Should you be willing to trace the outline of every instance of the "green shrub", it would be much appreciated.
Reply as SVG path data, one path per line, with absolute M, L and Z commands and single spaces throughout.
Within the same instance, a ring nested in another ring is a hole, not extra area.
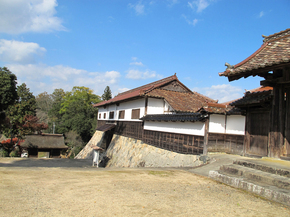
M 0 157 L 8 157 L 9 156 L 7 151 L 3 149 L 0 149 Z
M 14 150 L 10 153 L 10 157 L 20 157 L 20 152 L 18 150 Z

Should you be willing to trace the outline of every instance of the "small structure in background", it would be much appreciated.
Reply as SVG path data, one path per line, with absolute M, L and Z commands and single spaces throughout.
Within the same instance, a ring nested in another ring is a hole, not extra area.
M 47 134 L 43 133 L 41 134 L 37 134 L 29 135 L 25 136 L 25 141 L 21 144 L 21 148 L 28 151 L 27 152 L 29 157 L 48 158 L 60 158 L 61 153 L 68 148 L 65 144 L 64 142 L 64 138 L 63 134 Z
M 93 156 L 93 162 L 92 166 L 93 166 L 97 165 L 95 166 L 99 167 L 99 158 L 100 152 L 102 152 L 105 150 L 97 146 L 91 146 L 94 151 Z

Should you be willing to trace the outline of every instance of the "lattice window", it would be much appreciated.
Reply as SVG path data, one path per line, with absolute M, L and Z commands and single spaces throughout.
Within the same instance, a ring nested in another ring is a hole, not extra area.
M 111 111 L 109 114 L 109 119 L 114 119 L 114 111 Z
M 103 116 L 104 118 L 105 120 L 106 118 L 106 114 L 105 112 Z
M 132 112 L 131 119 L 139 119 L 140 117 L 140 109 L 132 109 Z
M 121 110 L 120 112 L 119 110 L 119 119 L 124 119 L 125 115 L 125 110 Z

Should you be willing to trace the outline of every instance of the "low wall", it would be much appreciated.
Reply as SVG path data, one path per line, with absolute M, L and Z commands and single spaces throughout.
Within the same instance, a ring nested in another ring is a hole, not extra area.
M 180 154 L 175 152 L 169 151 L 149 145 L 145 143 L 140 140 L 135 139 L 114 134 L 111 142 L 105 154 L 110 159 L 106 167 L 195 167 L 204 164 L 199 155 Z

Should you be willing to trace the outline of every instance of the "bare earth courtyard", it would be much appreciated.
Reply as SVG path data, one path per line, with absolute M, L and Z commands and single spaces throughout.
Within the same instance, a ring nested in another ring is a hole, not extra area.
M 13 163 L 13 159 L 0 158 L 0 216 L 280 216 L 290 216 L 290 208 L 280 204 L 266 200 L 245 192 L 216 182 L 208 178 L 199 176 L 184 170 L 164 169 L 133 169 L 119 168 L 113 169 L 79 168 L 29 167 L 6 167 L 5 164 Z

